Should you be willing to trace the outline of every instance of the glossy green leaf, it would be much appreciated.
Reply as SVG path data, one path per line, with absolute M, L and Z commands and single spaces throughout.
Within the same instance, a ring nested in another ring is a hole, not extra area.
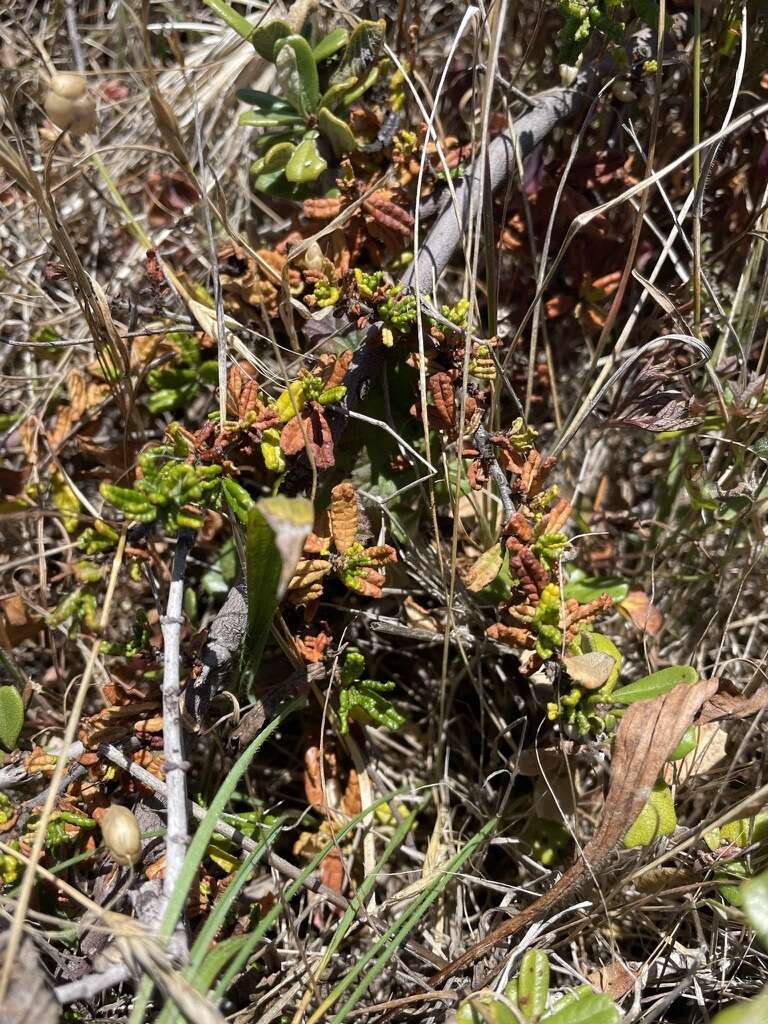
M 327 169 L 327 163 L 321 156 L 318 150 L 316 138 L 312 135 L 306 137 L 296 148 L 285 167 L 285 176 L 288 182 L 301 184 L 314 181 Z
M 258 26 L 251 31 L 250 40 L 257 53 L 266 60 L 274 63 L 275 57 L 275 45 L 281 39 L 293 34 L 292 28 L 285 22 L 280 19 L 273 19 Z
M 0 746 L 8 752 L 15 750 L 17 742 L 23 726 L 24 718 L 24 706 L 21 696 L 15 686 L 8 685 L 0 687 Z
M 692 684 L 698 680 L 699 675 L 696 669 L 691 666 L 674 666 L 660 670 L 633 683 L 614 691 L 611 698 L 614 703 L 629 705 L 636 702 L 655 698 L 667 693 L 680 683 Z
M 291 105 L 305 118 L 316 111 L 320 100 L 319 81 L 317 67 L 309 44 L 303 36 L 293 34 L 277 41 L 275 62 L 277 70 L 277 77 L 282 93 Z
M 249 493 L 241 485 L 231 478 L 225 478 L 222 483 L 222 489 L 228 503 L 240 522 L 246 524 L 248 520 L 249 513 L 256 505 L 256 503 Z
M 279 113 L 288 113 L 292 112 L 292 108 L 282 97 L 261 91 L 246 87 L 236 91 L 236 98 L 242 102 L 247 103 L 259 108 L 264 113 L 272 112 Z
M 768 870 L 744 882 L 741 888 L 742 909 L 750 924 L 754 929 L 763 946 L 768 950 Z
M 597 599 L 605 593 L 618 602 L 622 600 L 628 595 L 630 588 L 629 581 L 621 577 L 589 577 L 580 570 L 574 570 L 564 588 L 564 595 L 566 599 L 576 599 L 579 603 L 586 604 Z
M 691 725 L 686 731 L 678 745 L 669 756 L 668 761 L 674 761 L 681 760 L 695 749 L 698 743 L 698 729 Z
M 517 997 L 518 1006 L 524 1018 L 528 1021 L 538 1021 L 546 1009 L 550 980 L 550 968 L 548 954 L 542 950 L 530 949 L 523 956 L 518 978 Z
M 349 33 L 347 29 L 343 27 L 339 27 L 325 35 L 313 49 L 312 53 L 315 60 L 318 64 L 334 55 L 349 42 Z
M 231 28 L 235 30 L 243 39 L 250 39 L 253 32 L 253 26 L 224 0 L 204 0 L 207 6 Z
M 304 121 L 295 113 L 273 113 L 263 114 L 252 111 L 245 111 L 239 117 L 239 125 L 264 128 L 275 128 L 288 125 L 302 125 Z
M 347 106 L 353 103 L 375 84 L 379 76 L 379 67 L 374 67 L 362 81 L 348 92 L 342 97 L 342 105 Z
M 294 152 L 296 148 L 294 144 L 287 142 L 279 142 L 270 148 L 264 156 L 261 172 L 268 173 L 284 169 Z
M 331 85 L 337 84 L 347 80 L 351 77 L 358 81 L 364 78 L 381 55 L 385 30 L 385 23 L 383 19 L 375 21 L 361 21 L 354 29 L 349 39 L 339 67 L 330 80 Z
M 617 1024 L 620 1018 L 618 1009 L 608 995 L 596 992 L 588 986 L 582 986 L 573 993 L 563 998 L 556 1006 L 553 1011 L 542 1020 L 542 1024 Z
M 330 86 L 323 95 L 318 106 L 330 110 L 334 110 L 341 102 L 343 98 L 355 84 L 356 79 L 351 75 L 341 81 Z
M 357 142 L 349 126 L 323 106 L 318 113 L 318 126 L 320 131 L 329 141 L 336 157 L 339 158 L 352 151 L 356 148 Z

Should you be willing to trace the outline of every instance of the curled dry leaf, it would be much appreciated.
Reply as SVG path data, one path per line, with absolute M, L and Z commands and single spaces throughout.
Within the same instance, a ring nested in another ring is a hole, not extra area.
M 570 656 L 564 656 L 561 662 L 572 679 L 586 690 L 597 690 L 606 683 L 616 664 L 616 659 L 609 654 L 603 652 L 596 651 L 587 653 Z
M 621 719 L 615 738 L 611 766 L 611 782 L 598 828 L 578 859 L 550 890 L 525 909 L 504 923 L 433 977 L 430 982 L 436 988 L 458 971 L 467 967 L 509 938 L 574 898 L 574 891 L 598 874 L 613 850 L 622 839 L 645 805 L 664 764 L 707 699 L 717 691 L 716 679 L 692 684 L 681 683 L 668 693 L 650 701 L 642 701 L 632 705 Z
M 630 592 L 618 605 L 618 610 L 640 630 L 646 632 L 649 636 L 654 637 L 660 633 L 663 625 L 663 617 L 661 613 L 650 601 L 646 594 L 640 590 Z
M 323 407 L 317 403 L 311 402 L 307 406 L 305 411 L 289 420 L 282 429 L 280 441 L 281 450 L 287 455 L 294 455 L 303 450 L 308 445 L 318 470 L 332 468 L 335 462 L 333 439 L 330 427 L 322 411 Z
M 330 520 L 332 535 L 335 546 L 339 553 L 344 554 L 357 539 L 359 524 L 359 512 L 357 495 L 351 483 L 345 482 L 333 488 L 331 493 Z

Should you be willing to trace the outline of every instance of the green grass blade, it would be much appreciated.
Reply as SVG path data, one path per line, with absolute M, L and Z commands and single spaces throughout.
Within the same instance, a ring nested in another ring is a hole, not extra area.
M 171 937 L 185 905 L 188 894 L 218 822 L 237 785 L 258 751 L 292 713 L 306 706 L 307 698 L 302 696 L 288 703 L 247 747 L 233 766 L 213 799 L 204 819 L 200 823 L 187 851 L 177 885 L 166 908 L 158 933 L 160 939 L 167 941 Z M 143 984 L 132 1013 L 130 1024 L 143 1024 L 151 991 L 151 984 Z
M 372 965 L 333 1018 L 330 1024 L 340 1024 L 365 992 L 376 977 L 393 956 L 431 906 L 435 902 L 464 863 L 489 836 L 495 828 L 499 820 L 494 817 L 478 832 L 429 884 L 425 892 L 386 931 L 381 937 L 358 961 L 352 969 L 334 988 L 323 1005 L 331 1007 L 373 960 Z
M 370 814 L 376 808 L 402 794 L 403 790 L 398 790 L 378 799 L 347 822 L 335 835 L 335 840 L 328 843 L 307 865 L 296 880 L 288 886 L 282 898 L 262 919 L 236 958 L 219 981 L 214 994 L 214 1001 L 220 999 L 233 979 L 243 967 L 266 933 L 282 912 L 283 906 L 299 892 L 304 882 L 317 868 L 325 857 L 338 846 L 345 836 Z

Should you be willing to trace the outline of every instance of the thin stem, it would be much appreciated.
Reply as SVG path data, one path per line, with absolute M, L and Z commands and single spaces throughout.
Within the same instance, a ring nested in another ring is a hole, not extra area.
M 695 0 L 694 5 L 693 74 L 693 122 L 692 131 L 694 148 L 700 144 L 701 134 L 701 0 Z M 692 283 L 693 311 L 693 335 L 700 336 L 701 315 L 701 203 L 697 201 L 694 204 L 692 220 L 693 264 Z M 697 193 L 701 170 L 701 155 L 697 148 L 693 154 L 692 163 L 693 191 Z

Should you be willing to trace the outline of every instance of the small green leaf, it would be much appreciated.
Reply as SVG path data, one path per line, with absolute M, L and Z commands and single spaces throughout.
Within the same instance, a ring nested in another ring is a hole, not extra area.
M 225 478 L 222 483 L 222 489 L 231 508 L 241 523 L 246 524 L 251 510 L 255 507 L 256 503 L 249 493 L 239 484 L 231 478 Z
M 754 929 L 763 946 L 768 950 L 768 870 L 744 882 L 741 888 L 742 909 L 750 924 Z
M 341 103 L 343 96 L 354 86 L 356 79 L 351 75 L 339 82 L 330 86 L 323 95 L 318 106 L 333 110 Z
M 364 78 L 378 59 L 381 53 L 384 39 L 385 23 L 382 19 L 375 22 L 371 21 L 361 21 L 355 28 L 350 37 L 339 67 L 330 80 L 331 85 L 338 84 L 352 77 L 358 81 Z
M 250 34 L 250 40 L 258 54 L 266 60 L 271 62 L 275 62 L 275 44 L 281 39 L 291 35 L 294 31 L 287 23 L 279 19 L 274 19 L 256 27 Z
M 672 792 L 669 786 L 662 781 L 658 781 L 654 786 L 647 802 L 637 818 L 627 833 L 623 841 L 624 847 L 629 848 L 650 845 L 656 838 L 672 834 L 677 825 L 677 820 Z
M 673 750 L 668 759 L 670 761 L 676 761 L 681 760 L 688 754 L 695 749 L 698 743 L 698 729 L 691 725 L 686 731 L 677 747 Z
M 669 692 L 680 683 L 692 684 L 698 681 L 699 675 L 696 669 L 691 666 L 674 666 L 660 670 L 633 683 L 614 691 L 611 698 L 613 702 L 624 705 L 629 705 L 639 701 L 652 699 Z
M 357 145 L 356 139 L 348 125 L 343 120 L 332 114 L 327 108 L 323 107 L 318 112 L 318 126 L 320 131 L 329 141 L 336 157 L 339 158 L 355 149 Z
M 241 668 L 251 676 L 256 676 L 278 604 L 277 590 L 282 566 L 282 561 L 275 540 L 274 532 L 257 505 L 248 511 L 246 535 L 246 571 L 248 606 L 248 624 L 247 633 L 241 656 Z
M 375 84 L 379 76 L 379 67 L 373 67 L 365 78 L 342 97 L 342 106 L 348 106 L 353 103 Z
M 8 752 L 14 751 L 23 726 L 24 718 L 24 707 L 22 699 L 18 691 L 14 686 L 7 685 L 0 687 L 0 745 Z
M 574 570 L 564 588 L 564 595 L 566 599 L 574 599 L 585 605 L 606 593 L 617 602 L 622 600 L 628 595 L 630 588 L 629 581 L 621 577 L 589 577 L 580 570 Z
M 228 26 L 236 31 L 242 38 L 247 39 L 251 38 L 254 27 L 224 0 L 204 0 L 207 6 L 217 14 Z
M 67 533 L 73 533 L 77 528 L 79 523 L 80 503 L 78 497 L 70 486 L 63 474 L 57 471 L 52 474 L 51 481 L 51 494 L 55 507 L 61 514 L 61 521 Z
M 349 39 L 349 33 L 346 28 L 340 27 L 325 35 L 313 49 L 312 53 L 316 63 L 320 63 L 335 55 L 342 47 L 346 45 Z
M 281 97 L 268 93 L 246 87 L 236 91 L 236 96 L 239 101 L 250 104 L 259 108 L 262 112 L 291 113 L 292 109 L 288 103 Z
M 327 163 L 318 152 L 315 134 L 310 134 L 297 146 L 286 166 L 284 171 L 287 181 L 294 183 L 304 183 L 314 181 L 327 169 Z
M 305 118 L 317 110 L 320 98 L 318 71 L 310 46 L 304 36 L 292 34 L 277 42 L 275 62 L 277 70 L 277 78 L 283 94 L 291 105 Z
M 563 998 L 555 1007 L 553 1011 L 542 1020 L 542 1024 L 618 1024 L 620 1012 L 607 994 L 596 992 L 588 986 L 582 986 L 573 993 Z
M 527 1021 L 538 1021 L 546 1009 L 550 980 L 550 967 L 547 953 L 542 950 L 530 949 L 524 954 L 521 964 L 518 980 L 517 998 L 519 1009 Z
M 271 147 L 263 157 L 263 164 L 260 170 L 263 173 L 270 173 L 275 171 L 284 169 L 294 152 L 296 147 L 291 142 L 279 142 Z
M 245 111 L 239 117 L 239 124 L 245 126 L 271 128 L 278 127 L 285 125 L 299 125 L 303 124 L 301 117 L 296 113 L 273 113 L 263 114 L 252 111 Z

